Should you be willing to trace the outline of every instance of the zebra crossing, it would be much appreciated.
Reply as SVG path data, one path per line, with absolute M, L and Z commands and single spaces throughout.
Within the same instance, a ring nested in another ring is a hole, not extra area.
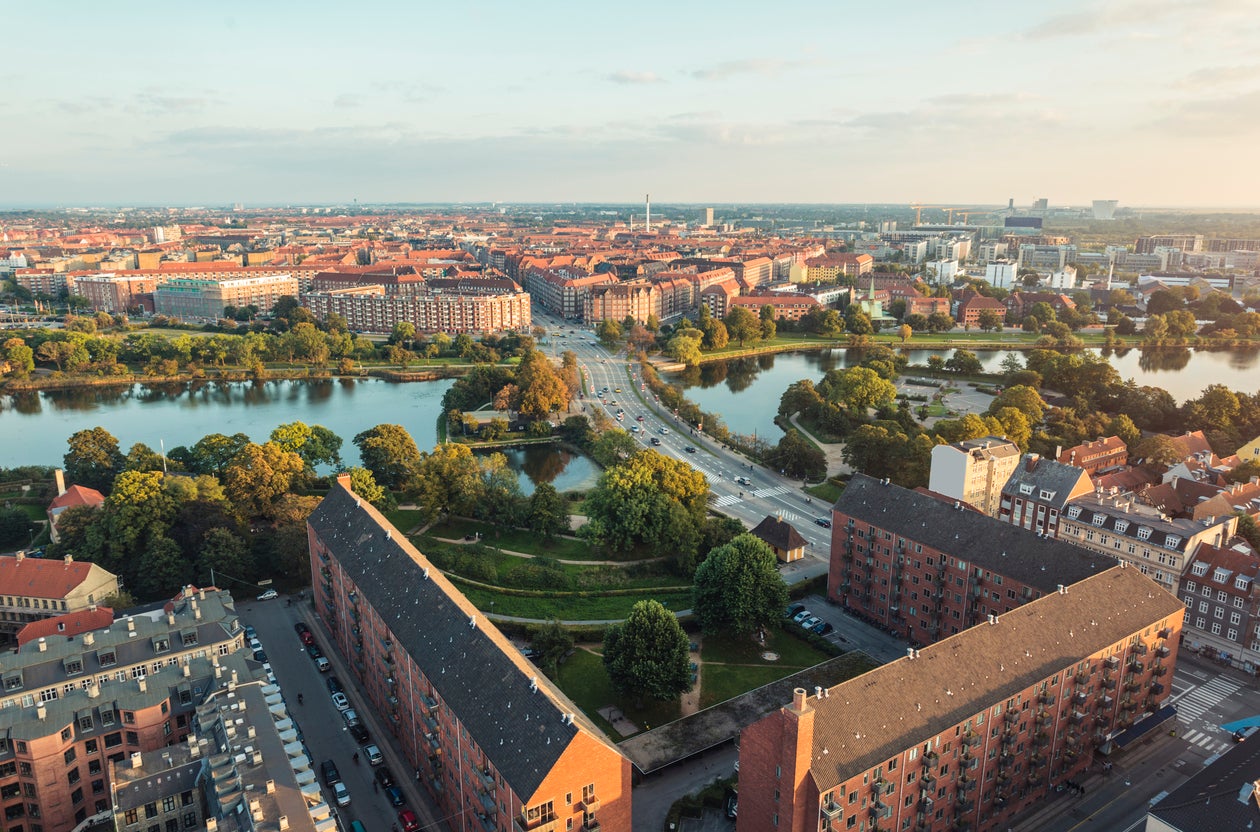
M 1230 747 L 1231 743 L 1212 735 L 1196 730 L 1190 730 L 1181 735 L 1185 742 L 1203 749 L 1212 755 L 1221 753 Z
M 737 503 L 742 502 L 742 498 L 735 495 L 723 495 L 715 498 L 713 504 L 717 507 L 726 507 Z
M 764 498 L 788 493 L 792 490 L 785 486 L 774 486 L 755 490 L 751 493 L 758 498 Z
M 1240 684 L 1223 677 L 1218 677 L 1208 682 L 1191 688 L 1175 697 L 1172 702 L 1177 708 L 1179 720 L 1188 724 L 1201 717 L 1222 701 L 1232 695 L 1241 688 Z

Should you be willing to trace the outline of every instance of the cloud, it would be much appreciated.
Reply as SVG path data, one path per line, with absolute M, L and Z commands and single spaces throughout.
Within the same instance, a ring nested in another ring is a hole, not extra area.
M 1254 12 L 1254 0 L 1197 0 L 1193 4 L 1178 0 L 1096 0 L 1087 9 L 1059 14 L 1048 18 L 1024 31 L 1023 38 L 1034 40 L 1109 34 L 1131 37 L 1144 35 L 1134 29 L 1138 26 L 1147 26 L 1180 16 L 1188 23 L 1215 26 L 1225 18 L 1241 13 Z
M 333 107 L 341 109 L 348 109 L 358 107 L 363 104 L 363 96 L 358 94 L 348 93 L 344 93 L 335 97 L 332 103 Z
M 1188 74 L 1174 84 L 1177 88 L 1192 90 L 1197 92 L 1207 88 L 1260 82 L 1260 64 L 1250 64 L 1248 65 L 1238 65 L 1207 67 Z
M 182 96 L 170 95 L 154 92 L 141 92 L 134 96 L 129 109 L 155 115 L 162 115 L 191 112 L 203 109 L 215 102 L 213 98 L 201 96 Z
M 619 84 L 630 85 L 637 85 L 663 83 L 664 79 L 654 72 L 643 71 L 619 70 L 605 76 L 606 80 Z
M 946 131 L 969 131 L 999 129 L 1008 134 L 1023 129 L 1042 129 L 1058 127 L 1064 123 L 1063 116 L 1035 96 L 1025 93 L 1006 92 L 987 94 L 945 94 L 923 102 L 914 107 L 897 111 L 880 111 L 860 113 L 839 123 L 847 127 L 873 131 L 886 131 L 891 135 L 928 134 Z
M 701 80 L 724 80 L 741 75 L 751 75 L 771 76 L 776 75 L 785 70 L 804 65 L 802 61 L 787 61 L 780 59 L 743 59 L 722 62 L 709 67 L 696 70 L 690 74 L 695 78 Z
M 1164 109 L 1168 114 L 1151 122 L 1151 126 L 1171 135 L 1204 138 L 1229 139 L 1260 134 L 1260 89 L 1248 93 L 1221 98 L 1204 99 L 1198 98 L 1188 101 L 1173 103 Z

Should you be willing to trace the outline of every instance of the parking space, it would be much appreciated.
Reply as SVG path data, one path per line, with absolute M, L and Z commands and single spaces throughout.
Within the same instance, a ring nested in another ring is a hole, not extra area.
M 828 603 L 822 595 L 810 595 L 794 603 L 803 603 L 812 616 L 832 625 L 833 629 L 825 637 L 847 650 L 861 650 L 880 662 L 892 661 L 905 655 L 906 643 L 890 634 L 846 614 L 842 607 Z
M 724 811 L 716 809 L 706 808 L 700 818 L 683 818 L 680 827 L 680 832 L 731 832 L 735 826 L 735 821 L 726 817 Z

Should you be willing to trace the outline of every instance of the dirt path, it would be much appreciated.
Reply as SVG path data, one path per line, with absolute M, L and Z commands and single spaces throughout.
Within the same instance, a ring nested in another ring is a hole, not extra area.
M 827 470 L 829 475 L 850 475 L 854 473 L 852 468 L 844 462 L 843 455 L 844 445 L 837 443 L 826 443 L 809 432 L 798 420 L 799 414 L 793 414 L 789 420 L 793 426 L 812 441 L 824 452 L 827 462 Z

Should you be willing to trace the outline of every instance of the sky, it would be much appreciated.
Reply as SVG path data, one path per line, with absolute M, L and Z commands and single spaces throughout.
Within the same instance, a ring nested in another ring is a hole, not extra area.
M 1260 171 L 1260 0 L 1058 0 L 1049 3 L 816 0 L 597 3 L 546 0 L 291 2 L 47 2 L 5 8 L 5 59 L 0 65 L 0 205 L 274 205 L 399 202 L 639 202 L 648 191 L 656 203 L 839 203 L 1028 204 L 1039 196 L 1063 206 L 1110 198 L 1126 206 L 1257 206 Z

